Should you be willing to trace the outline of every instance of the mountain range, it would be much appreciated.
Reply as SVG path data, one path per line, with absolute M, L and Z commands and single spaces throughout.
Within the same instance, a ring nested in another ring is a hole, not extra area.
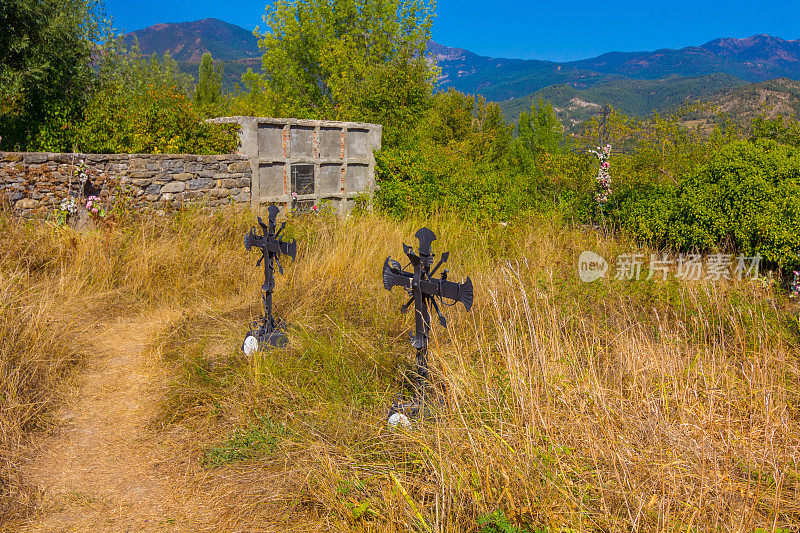
M 156 54 L 161 55 L 168 54 L 176 60 L 182 72 L 197 77 L 200 62 L 204 52 L 210 52 L 215 60 L 222 60 L 224 64 L 224 87 L 229 91 L 235 88 L 248 67 L 260 72 L 261 67 L 261 53 L 258 46 L 258 40 L 252 32 L 236 25 L 212 18 L 197 21 L 178 23 L 161 23 L 123 35 L 123 42 L 129 47 L 137 40 L 142 53 L 146 55 Z
M 717 39 L 698 47 L 689 46 L 678 50 L 665 49 L 648 52 L 613 52 L 589 59 L 560 63 L 547 61 L 493 58 L 478 55 L 466 50 L 446 47 L 433 43 L 429 47 L 429 54 L 435 59 L 442 70 L 440 83 L 467 93 L 481 93 L 489 100 L 500 101 L 523 96 L 555 84 L 567 84 L 576 89 L 583 89 L 622 79 L 650 80 L 680 77 L 695 77 L 713 74 L 727 74 L 746 82 L 758 82 L 781 77 L 794 78 L 800 77 L 800 40 L 789 41 L 767 35 L 758 35 L 744 39 Z
M 653 111 L 676 107 L 686 100 L 704 99 L 751 84 L 779 78 L 800 80 L 800 40 L 786 40 L 763 34 L 742 39 L 722 38 L 713 40 L 700 46 L 639 52 L 613 52 L 584 60 L 565 62 L 496 58 L 481 56 L 465 49 L 448 47 L 430 40 L 427 53 L 440 69 L 438 90 L 452 88 L 469 94 L 481 94 L 489 100 L 499 102 L 508 119 L 515 120 L 521 110 L 530 108 L 531 101 L 540 97 L 550 101 L 572 120 L 578 120 L 596 105 L 608 102 L 629 115 L 645 115 Z M 243 28 L 215 19 L 205 19 L 199 21 L 156 25 L 126 34 L 123 39 L 130 45 L 136 38 L 143 53 L 169 54 L 177 60 L 182 70 L 196 76 L 200 59 L 206 50 L 225 63 L 225 86 L 232 89 L 247 68 L 260 69 L 261 63 L 257 37 Z

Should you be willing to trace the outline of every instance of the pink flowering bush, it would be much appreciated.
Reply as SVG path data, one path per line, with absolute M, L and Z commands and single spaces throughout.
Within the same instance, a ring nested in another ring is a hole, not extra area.
M 609 144 L 603 147 L 599 147 L 595 150 L 589 150 L 599 159 L 600 165 L 596 179 L 597 183 L 597 191 L 595 195 L 595 200 L 602 209 L 607 204 L 612 193 L 611 184 L 611 177 L 609 172 L 610 166 L 609 160 L 611 152 L 611 145 Z
M 91 218 L 103 218 L 105 215 L 105 211 L 102 207 L 100 203 L 100 198 L 96 196 L 92 195 L 87 198 L 86 203 L 86 209 L 90 214 Z

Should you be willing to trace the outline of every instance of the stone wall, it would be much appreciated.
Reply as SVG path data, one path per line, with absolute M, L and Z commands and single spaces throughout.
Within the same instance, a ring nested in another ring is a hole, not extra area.
M 22 216 L 43 216 L 58 210 L 63 198 L 92 195 L 100 196 L 102 203 L 110 208 L 122 193 L 131 207 L 138 209 L 167 209 L 187 203 L 195 203 L 211 207 L 229 203 L 250 204 L 251 171 L 249 158 L 238 154 L 212 155 L 90 154 L 0 152 L 0 203 Z M 88 178 L 81 183 L 81 160 Z

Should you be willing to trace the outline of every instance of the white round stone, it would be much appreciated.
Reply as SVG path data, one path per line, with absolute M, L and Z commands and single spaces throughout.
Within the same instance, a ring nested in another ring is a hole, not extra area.
M 401 413 L 394 413 L 389 417 L 388 424 L 391 427 L 396 427 L 401 424 L 404 428 L 410 428 L 411 424 L 409 418 L 405 415 Z
M 244 340 L 243 346 L 243 350 L 245 354 L 249 356 L 253 354 L 258 351 L 258 340 L 254 336 L 250 335 Z

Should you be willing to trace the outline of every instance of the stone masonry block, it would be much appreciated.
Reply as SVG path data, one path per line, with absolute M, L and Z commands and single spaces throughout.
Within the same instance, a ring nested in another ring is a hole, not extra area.
M 203 178 L 197 178 L 188 181 L 186 187 L 188 190 L 207 189 L 213 187 L 214 183 L 213 179 Z
M 40 164 L 44 163 L 48 161 L 48 154 L 44 153 L 24 153 L 23 158 L 23 162 L 27 164 Z
M 161 189 L 161 194 L 170 193 L 176 193 L 183 192 L 186 188 L 186 183 L 181 181 L 173 181 L 164 185 Z
M 16 209 L 31 209 L 36 207 L 39 205 L 38 201 L 30 198 L 24 198 L 17 201 L 15 205 Z
M 141 171 L 133 171 L 128 173 L 128 177 L 133 178 L 151 178 L 154 174 L 153 172 Z
M 231 173 L 238 173 L 245 172 L 250 170 L 250 165 L 248 161 L 240 161 L 228 165 L 227 170 Z

